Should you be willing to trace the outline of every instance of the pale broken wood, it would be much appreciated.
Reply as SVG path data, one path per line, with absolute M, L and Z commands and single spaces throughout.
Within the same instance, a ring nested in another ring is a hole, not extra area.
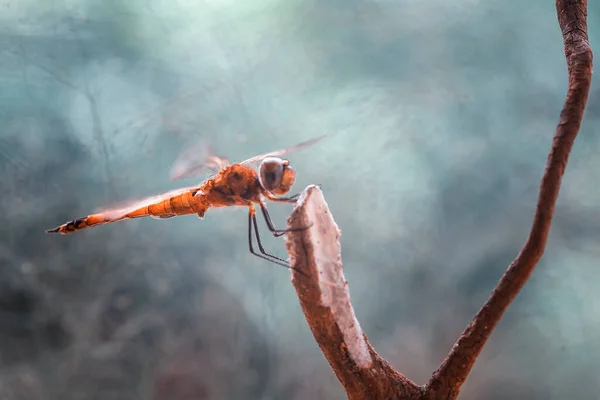
M 351 302 L 348 283 L 344 277 L 341 258 L 341 246 L 339 240 L 341 233 L 328 208 L 320 188 L 312 186 L 308 188 L 300 197 L 297 206 L 303 216 L 302 220 L 307 222 L 306 226 L 311 225 L 312 230 L 307 231 L 309 240 L 314 243 L 312 257 L 309 262 L 316 268 L 315 278 L 319 286 L 319 305 L 325 308 L 329 308 L 336 324 L 339 328 L 350 357 L 359 368 L 369 368 L 372 364 L 372 358 L 369 352 L 362 330 L 354 312 Z M 297 264 L 294 259 L 292 265 Z
M 304 190 L 288 220 L 288 228 L 300 228 L 310 226 L 310 228 L 289 232 L 286 236 L 286 245 L 289 253 L 292 269 L 292 282 L 298 295 L 304 314 L 316 340 L 339 380 L 345 388 L 350 399 L 365 399 L 421 398 L 421 388 L 398 372 L 386 361 L 377 354 L 362 331 L 351 304 L 348 284 L 344 276 L 343 271 L 339 238 L 341 233 L 328 208 L 327 204 L 319 187 L 312 185 Z

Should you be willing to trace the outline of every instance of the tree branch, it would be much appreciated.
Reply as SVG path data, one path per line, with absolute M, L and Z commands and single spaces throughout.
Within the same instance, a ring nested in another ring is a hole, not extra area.
M 500 280 L 490 297 L 462 334 L 444 361 L 434 373 L 426 387 L 426 398 L 437 399 L 455 399 L 491 333 L 510 304 L 525 284 L 544 252 L 561 183 L 571 149 L 580 127 L 587 101 L 591 80 L 593 58 L 587 35 L 587 0 L 557 0 L 556 5 L 559 23 L 562 31 L 569 76 L 569 88 L 556 130 L 552 146 L 541 182 L 537 206 L 529 236 L 520 252 Z
M 500 280 L 490 297 L 467 327 L 442 363 L 425 386 L 420 387 L 402 375 L 376 353 L 362 332 L 351 305 L 348 284 L 343 275 L 339 239 L 340 232 L 318 187 L 310 186 L 303 192 L 288 220 L 288 229 L 312 225 L 309 229 L 291 231 L 285 237 L 292 267 L 302 273 L 292 270 L 292 280 L 308 323 L 319 346 L 351 399 L 456 399 L 479 354 L 505 311 L 527 281 L 544 252 L 562 179 L 574 141 L 580 128 L 590 88 L 593 58 L 587 35 L 587 0 L 556 0 L 557 14 L 563 37 L 569 77 L 569 86 L 541 183 L 538 201 L 530 234 L 523 247 Z

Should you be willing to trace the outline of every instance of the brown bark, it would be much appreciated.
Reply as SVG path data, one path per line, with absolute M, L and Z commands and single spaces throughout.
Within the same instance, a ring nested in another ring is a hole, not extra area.
M 557 0 L 556 5 L 559 24 L 562 32 L 568 70 L 569 86 L 541 183 L 537 206 L 530 233 L 522 249 L 508 268 L 489 298 L 464 331 L 446 358 L 424 386 L 418 386 L 397 371 L 376 353 L 361 330 L 351 305 L 348 285 L 343 276 L 338 230 L 319 188 L 311 185 L 304 191 L 288 221 L 288 228 L 295 228 L 312 224 L 311 228 L 287 233 L 286 243 L 293 268 L 304 273 L 292 272 L 292 282 L 297 292 L 304 314 L 316 340 L 350 399 L 456 399 L 481 350 L 505 311 L 524 285 L 544 252 L 561 183 L 571 149 L 580 127 L 590 87 L 593 58 L 587 35 L 587 0 Z
M 574 141 L 578 133 L 586 105 L 591 82 L 592 66 L 592 54 L 587 35 L 587 0 L 557 0 L 556 5 L 559 23 L 562 31 L 569 78 L 569 88 L 555 133 L 552 146 L 541 182 L 537 206 L 529 236 L 520 252 L 508 268 L 489 298 L 459 338 L 447 357 L 434 373 L 426 387 L 426 398 L 437 399 L 455 399 L 484 345 L 507 308 L 525 284 L 544 252 L 562 179 Z

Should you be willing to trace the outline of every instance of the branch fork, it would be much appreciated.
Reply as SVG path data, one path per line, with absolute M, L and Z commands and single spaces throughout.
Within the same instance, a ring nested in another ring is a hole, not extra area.
M 561 183 L 570 152 L 581 125 L 591 83 L 592 65 L 593 58 L 587 35 L 587 0 L 556 0 L 558 19 L 562 31 L 569 76 L 569 88 L 556 130 L 541 183 L 538 201 L 530 233 L 522 249 L 503 275 L 488 299 L 463 332 L 444 360 L 425 385 L 419 386 L 398 372 L 374 350 L 362 330 L 352 307 L 348 283 L 344 277 L 339 239 L 341 233 L 333 218 L 320 188 L 314 185 L 307 187 L 300 196 L 288 220 L 288 229 L 310 226 L 306 229 L 288 231 L 285 238 L 292 268 L 292 283 L 297 293 L 305 317 L 319 346 L 350 399 L 449 399 L 456 399 L 476 360 L 495 327 L 510 304 L 525 284 L 544 252 Z

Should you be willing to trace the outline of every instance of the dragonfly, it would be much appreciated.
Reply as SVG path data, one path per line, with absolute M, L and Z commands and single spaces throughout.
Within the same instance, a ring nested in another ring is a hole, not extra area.
M 51 234 L 69 234 L 89 228 L 135 218 L 150 217 L 157 219 L 166 219 L 178 216 L 195 214 L 202 220 L 209 208 L 240 206 L 248 208 L 248 246 L 251 254 L 293 270 L 288 261 L 266 252 L 261 241 L 256 214 L 259 207 L 269 230 L 277 238 L 291 231 L 307 229 L 311 226 L 285 229 L 277 229 L 273 223 L 266 205 L 266 200 L 283 203 L 296 203 L 300 193 L 287 197 L 296 179 L 296 173 L 289 161 L 281 156 L 312 146 L 327 136 L 323 135 L 286 148 L 255 156 L 241 162 L 231 163 L 225 158 L 217 156 L 206 143 L 191 148 L 182 154 L 175 163 L 171 172 L 171 179 L 176 180 L 196 176 L 210 169 L 213 173 L 198 185 L 182 188 L 104 209 L 96 213 L 69 221 L 45 232 Z M 253 232 L 256 237 L 258 253 L 253 246 Z M 194 159 L 194 153 L 203 155 Z

